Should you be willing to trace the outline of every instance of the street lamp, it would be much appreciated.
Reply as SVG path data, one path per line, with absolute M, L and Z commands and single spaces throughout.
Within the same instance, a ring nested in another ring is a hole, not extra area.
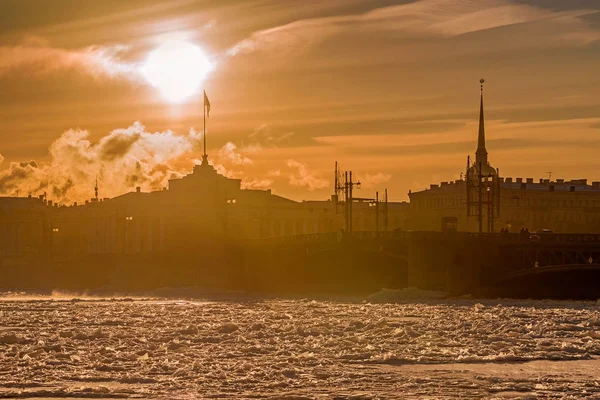
M 228 209 L 227 205 L 233 205 L 237 203 L 237 200 L 234 198 L 229 198 L 227 199 L 226 200 L 226 206 L 224 207 L 223 222 L 223 229 L 225 236 L 229 236 L 228 224 L 229 218 L 228 213 Z
M 128 237 L 127 230 L 128 222 L 133 221 L 133 216 L 125 216 L 124 235 L 124 253 L 127 253 L 128 251 Z

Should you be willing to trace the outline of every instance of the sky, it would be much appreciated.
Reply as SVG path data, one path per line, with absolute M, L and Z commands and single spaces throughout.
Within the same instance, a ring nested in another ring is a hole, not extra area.
M 170 1 L 122 0 L 2 0 L 0 10 L 0 196 L 47 194 L 48 198 L 65 203 L 91 198 L 97 177 L 102 197 L 113 197 L 141 186 L 143 191 L 164 189 L 170 179 L 189 173 L 202 158 L 203 88 L 212 103 L 207 124 L 208 158 L 220 173 L 242 180 L 245 188 L 266 189 L 295 200 L 328 198 L 332 194 L 335 162 L 361 180 L 360 197 L 371 197 L 387 188 L 391 200 L 408 200 L 407 192 L 421 190 L 433 183 L 458 179 L 476 148 L 480 93 L 479 78 L 485 78 L 484 94 L 488 158 L 501 176 L 600 180 L 600 3 L 596 0 L 380 0 L 244 0 L 176 0 Z M 183 101 L 172 103 L 142 73 L 152 50 L 175 43 L 189 43 L 199 47 L 210 65 L 196 91 Z

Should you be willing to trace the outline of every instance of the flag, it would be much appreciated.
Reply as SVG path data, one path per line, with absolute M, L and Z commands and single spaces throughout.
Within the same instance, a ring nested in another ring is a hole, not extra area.
M 210 110 L 210 104 L 209 100 L 205 91 L 204 92 L 204 105 L 206 108 L 206 112 L 207 116 L 209 116 Z

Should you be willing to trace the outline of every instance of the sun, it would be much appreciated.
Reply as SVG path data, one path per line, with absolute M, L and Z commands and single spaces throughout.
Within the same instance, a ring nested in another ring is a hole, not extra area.
M 207 74 L 212 68 L 211 64 L 200 47 L 186 41 L 168 42 L 152 51 L 140 71 L 152 86 L 157 88 L 168 101 L 175 103 L 181 103 L 198 91 L 200 85 Z

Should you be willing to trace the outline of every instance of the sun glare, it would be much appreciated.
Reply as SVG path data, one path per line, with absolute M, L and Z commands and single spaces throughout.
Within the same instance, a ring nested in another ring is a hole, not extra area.
M 167 43 L 156 49 L 151 52 L 141 70 L 142 74 L 153 86 L 157 88 L 168 101 L 175 103 L 181 103 L 198 91 L 199 87 L 206 75 L 211 69 L 211 65 L 201 49 L 197 46 L 188 42 L 182 41 Z

